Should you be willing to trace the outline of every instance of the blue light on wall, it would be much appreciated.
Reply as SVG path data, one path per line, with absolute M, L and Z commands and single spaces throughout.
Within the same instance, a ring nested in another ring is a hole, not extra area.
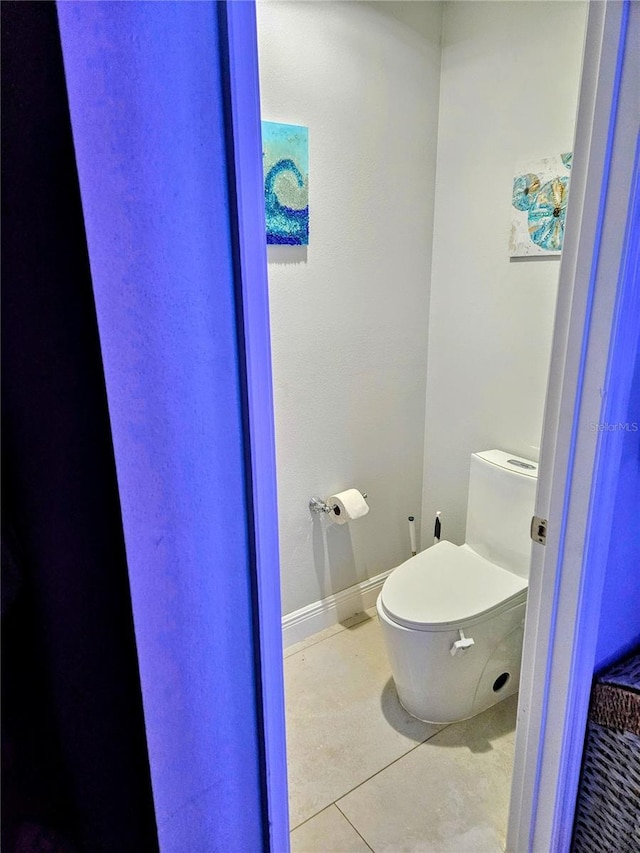
M 596 425 L 601 433 L 603 452 L 616 460 L 616 485 L 604 581 L 595 663 L 596 671 L 608 665 L 640 643 L 640 582 L 636 568 L 640 559 L 640 250 L 640 136 L 636 148 L 635 166 L 629 201 L 629 210 L 619 287 L 616 332 L 610 358 L 609 398 L 613 400 L 608 411 L 622 415 Z
M 132 595 L 154 798 L 161 849 L 167 853 L 206 851 L 259 851 L 264 844 L 261 758 L 246 491 L 245 454 L 228 181 L 219 23 L 215 3 L 61 3 L 58 8 L 72 121 L 110 411 Z

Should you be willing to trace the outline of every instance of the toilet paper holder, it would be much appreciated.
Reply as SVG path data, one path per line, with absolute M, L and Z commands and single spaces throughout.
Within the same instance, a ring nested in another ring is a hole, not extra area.
M 309 502 L 309 507 L 312 512 L 319 513 L 331 513 L 335 511 L 337 505 L 329 505 L 324 500 L 316 496 L 312 496 Z M 361 496 L 365 499 L 369 496 L 363 491 Z

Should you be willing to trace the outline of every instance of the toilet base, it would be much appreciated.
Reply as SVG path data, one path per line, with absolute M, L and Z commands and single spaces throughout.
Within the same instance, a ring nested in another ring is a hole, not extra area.
M 386 614 L 378 597 L 377 610 L 400 704 L 411 715 L 422 721 L 443 724 L 462 721 L 473 717 L 517 692 L 519 685 L 526 599 L 526 589 L 520 599 L 507 609 L 455 627 L 421 630 L 410 629 L 393 622 Z M 451 656 L 451 648 L 460 636 L 460 627 L 475 643 L 467 650 Z
M 400 705 L 409 715 L 422 722 L 434 725 L 447 725 L 455 723 L 462 722 L 472 719 L 495 705 L 496 705 L 518 692 L 516 689 L 502 695 L 481 711 L 477 711 L 470 715 L 465 717 L 453 719 L 439 720 L 425 719 L 416 715 L 404 705 L 397 692 L 396 687 L 396 693 Z

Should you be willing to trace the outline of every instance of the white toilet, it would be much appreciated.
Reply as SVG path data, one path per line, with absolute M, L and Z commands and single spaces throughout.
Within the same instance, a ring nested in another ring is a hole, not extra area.
M 386 580 L 376 603 L 399 701 L 411 715 L 428 722 L 447 723 L 470 718 L 518 691 L 531 546 L 530 523 L 533 514 L 538 467 L 534 462 L 497 449 L 472 454 L 471 459 L 465 545 L 458 546 L 444 540 L 399 565 Z

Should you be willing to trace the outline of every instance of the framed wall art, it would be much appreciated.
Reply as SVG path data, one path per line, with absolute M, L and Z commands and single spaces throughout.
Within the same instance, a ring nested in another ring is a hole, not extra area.
M 309 181 L 308 128 L 301 126 L 262 121 L 262 138 L 267 244 L 309 245 L 309 219 L 308 186 Z
M 512 213 L 509 252 L 511 257 L 542 255 L 560 256 L 562 249 L 572 161 L 572 153 L 565 153 L 523 163 L 516 170 L 512 192 Z

